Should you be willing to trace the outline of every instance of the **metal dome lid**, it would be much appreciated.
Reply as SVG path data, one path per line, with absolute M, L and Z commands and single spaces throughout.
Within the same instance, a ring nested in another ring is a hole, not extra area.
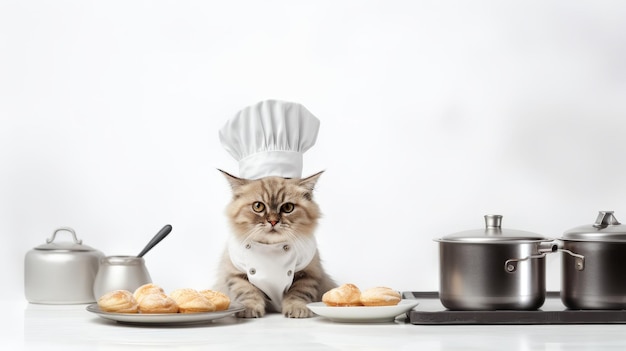
M 550 240 L 539 234 L 531 232 L 511 229 L 503 229 L 501 226 L 503 216 L 494 214 L 484 215 L 485 221 L 485 228 L 481 229 L 464 231 L 445 236 L 437 241 L 444 242 L 482 243 L 502 243 L 536 241 L 541 241 Z
M 623 226 L 615 217 L 613 211 L 599 211 L 599 213 L 594 224 L 578 226 L 569 230 L 565 231 L 562 237 L 563 240 L 580 241 L 611 242 L 626 242 L 626 226 Z
M 62 227 L 55 230 L 51 238 L 46 239 L 46 243 L 38 246 L 34 248 L 35 250 L 54 251 L 67 251 L 71 252 L 90 251 L 97 251 L 97 250 L 89 246 L 82 243 L 82 240 L 78 239 L 76 233 L 72 228 L 66 227 Z M 62 231 L 66 231 L 72 234 L 72 242 L 54 242 L 57 237 L 57 233 Z

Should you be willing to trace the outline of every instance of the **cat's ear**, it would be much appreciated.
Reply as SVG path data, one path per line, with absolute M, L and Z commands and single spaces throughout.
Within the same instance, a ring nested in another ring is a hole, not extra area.
M 324 171 L 321 171 L 308 177 L 304 178 L 299 181 L 299 185 L 304 187 L 308 189 L 309 191 L 313 191 L 318 180 Z
M 234 176 L 220 169 L 217 169 L 225 176 L 229 183 L 232 189 L 234 190 L 247 183 L 247 180 Z

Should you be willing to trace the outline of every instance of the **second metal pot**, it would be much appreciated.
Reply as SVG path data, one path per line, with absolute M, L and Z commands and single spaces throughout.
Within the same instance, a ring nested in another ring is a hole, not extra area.
M 562 276 L 561 299 L 564 305 L 571 309 L 626 309 L 626 240 L 626 230 L 613 215 L 613 211 L 600 211 L 594 224 L 581 226 L 572 229 L 565 232 L 562 238 L 564 250 L 566 254 L 562 255 Z
M 486 229 L 462 232 L 438 239 L 440 256 L 440 300 L 445 307 L 452 310 L 534 310 L 542 306 L 545 300 L 545 254 L 557 250 L 556 242 L 534 233 L 516 230 L 502 230 L 501 225 L 502 216 L 498 215 L 485 215 Z

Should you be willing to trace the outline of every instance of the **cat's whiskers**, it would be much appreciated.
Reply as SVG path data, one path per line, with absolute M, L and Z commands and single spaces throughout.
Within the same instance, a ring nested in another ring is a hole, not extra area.
M 292 243 L 292 244 L 296 250 L 303 250 L 310 245 L 309 244 L 306 239 L 302 236 L 307 234 L 296 234 L 294 231 L 290 230 L 285 233 Z
M 261 224 L 251 228 L 248 232 L 242 235 L 243 239 L 240 240 L 241 243 L 249 242 L 252 241 L 267 244 L 271 244 L 284 241 L 287 236 L 282 228 L 279 231 L 269 232 L 268 233 L 266 225 Z
M 241 241 L 242 243 L 252 241 L 262 242 L 262 238 L 264 235 L 264 231 L 262 226 L 260 227 L 253 227 L 245 236 Z M 258 239 L 257 236 L 261 236 Z

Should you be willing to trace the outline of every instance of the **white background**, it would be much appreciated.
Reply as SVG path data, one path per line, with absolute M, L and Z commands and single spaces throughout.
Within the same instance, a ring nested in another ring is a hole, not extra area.
M 229 228 L 223 211 L 230 197 L 228 185 L 217 167 L 237 174 L 237 164 L 219 144 L 218 130 L 228 117 L 245 106 L 270 98 L 301 102 L 322 121 L 317 144 L 305 155 L 304 176 L 325 169 L 315 195 L 324 213 L 317 234 L 324 265 L 339 283 L 352 282 L 364 288 L 383 284 L 401 290 L 436 290 L 438 286 L 438 253 L 435 238 L 461 230 L 482 228 L 484 213 L 504 214 L 503 226 L 558 237 L 569 228 L 594 222 L 598 210 L 615 210 L 617 218 L 626 221 L 626 163 L 624 158 L 626 127 L 626 2 L 616 1 L 74 1 L 0 1 L 0 281 L 0 298 L 23 297 L 23 256 L 61 226 L 72 226 L 85 243 L 109 254 L 136 254 L 165 223 L 175 230 L 145 257 L 154 281 L 169 290 L 181 287 L 210 287 Z M 548 289 L 559 289 L 559 254 L 548 258 Z

